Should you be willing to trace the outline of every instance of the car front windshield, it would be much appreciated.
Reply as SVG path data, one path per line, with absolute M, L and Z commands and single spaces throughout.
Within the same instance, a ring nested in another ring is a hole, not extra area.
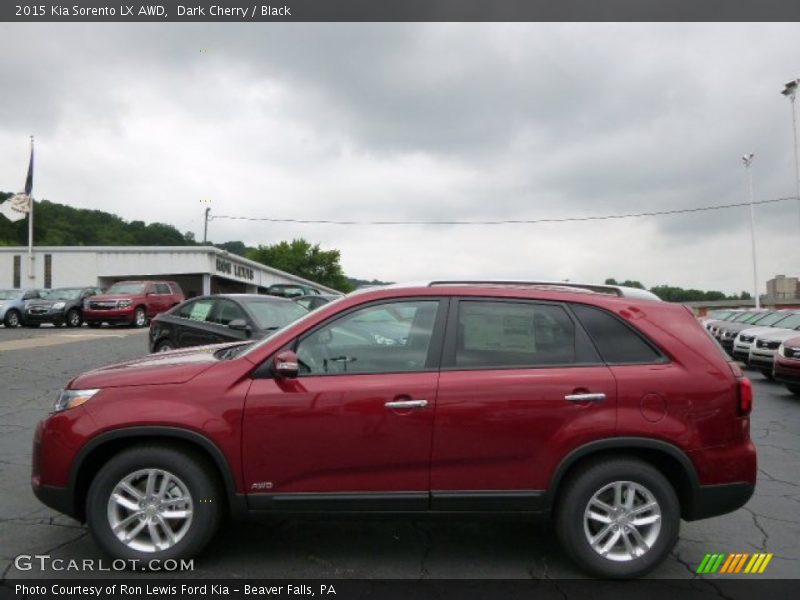
M 759 320 L 757 324 L 760 326 L 771 326 L 786 318 L 789 313 L 781 312 L 774 312 Z
M 106 293 L 109 294 L 144 294 L 145 284 L 141 283 L 119 283 L 111 286 Z
M 742 314 L 733 320 L 733 322 L 749 323 L 763 314 L 764 313 L 755 313 L 747 312 Z
M 775 327 L 779 328 L 788 329 L 796 329 L 800 327 L 800 314 L 792 314 L 792 315 L 782 320 L 775 324 Z
M 80 296 L 81 290 L 80 288 L 64 288 L 60 289 L 54 289 L 47 292 L 43 297 L 45 300 L 71 300 L 76 299 Z
M 256 319 L 258 326 L 262 329 L 279 329 L 309 313 L 306 309 L 294 302 L 284 301 L 276 301 L 255 299 L 253 300 L 245 300 L 244 303 Z
M 11 300 L 20 298 L 24 292 L 21 290 L 17 290 L 11 289 L 13 290 L 0 290 L 0 301 L 5 300 Z

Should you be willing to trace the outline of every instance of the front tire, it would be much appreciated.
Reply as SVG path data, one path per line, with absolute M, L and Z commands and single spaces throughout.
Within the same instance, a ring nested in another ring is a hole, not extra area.
M 800 385 L 788 384 L 786 384 L 787 389 L 792 393 L 797 396 L 800 396 Z
M 20 326 L 20 321 L 21 317 L 20 312 L 14 309 L 10 309 L 6 314 L 4 318 L 4 323 L 5 327 L 10 328 L 14 328 Z
M 222 499 L 219 483 L 210 474 L 214 468 L 200 457 L 192 453 L 163 445 L 145 445 L 127 449 L 110 459 L 100 470 L 92 482 L 88 492 L 86 508 L 87 524 L 96 543 L 112 557 L 128 560 L 137 560 L 146 565 L 149 560 L 190 558 L 198 554 L 210 540 L 220 524 Z
M 773 371 L 764 369 L 760 371 L 762 374 L 767 380 L 772 381 L 774 380 L 774 377 L 772 372 Z
M 680 507 L 675 491 L 665 477 L 657 469 L 642 461 L 620 457 L 590 463 L 582 467 L 569 478 L 559 496 L 556 523 L 557 533 L 564 549 L 579 566 L 596 576 L 614 578 L 634 578 L 649 572 L 664 560 L 677 541 L 680 523 Z
M 159 341 L 155 348 L 154 353 L 158 353 L 170 351 L 175 349 L 174 345 L 167 339 Z
M 66 326 L 73 328 L 77 328 L 81 326 L 83 322 L 81 314 L 79 310 L 75 309 L 71 309 L 66 316 Z

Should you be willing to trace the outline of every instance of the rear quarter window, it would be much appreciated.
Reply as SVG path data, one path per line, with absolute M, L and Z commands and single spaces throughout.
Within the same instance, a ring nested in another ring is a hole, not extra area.
M 604 361 L 608 364 L 616 365 L 629 364 L 646 364 L 666 362 L 666 357 L 640 333 L 609 312 L 598 308 L 575 304 L 571 308 L 591 338 Z

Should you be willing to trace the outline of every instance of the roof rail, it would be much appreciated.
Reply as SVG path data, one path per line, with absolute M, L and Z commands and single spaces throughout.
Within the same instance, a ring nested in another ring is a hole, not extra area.
M 429 287 L 445 285 L 497 285 L 520 286 L 555 286 L 580 289 L 600 293 L 626 297 L 660 301 L 660 298 L 648 290 L 617 285 L 538 280 L 527 281 L 519 280 L 438 280 L 427 283 Z

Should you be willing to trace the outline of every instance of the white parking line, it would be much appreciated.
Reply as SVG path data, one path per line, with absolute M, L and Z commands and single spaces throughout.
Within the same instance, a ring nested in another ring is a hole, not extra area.
M 55 333 L 51 335 L 42 335 L 31 338 L 0 342 L 0 352 L 53 346 L 84 341 L 101 339 L 106 338 L 118 338 L 127 337 L 133 335 L 142 335 L 146 333 L 147 329 L 136 329 L 123 332 L 101 332 L 101 331 L 89 333 Z

